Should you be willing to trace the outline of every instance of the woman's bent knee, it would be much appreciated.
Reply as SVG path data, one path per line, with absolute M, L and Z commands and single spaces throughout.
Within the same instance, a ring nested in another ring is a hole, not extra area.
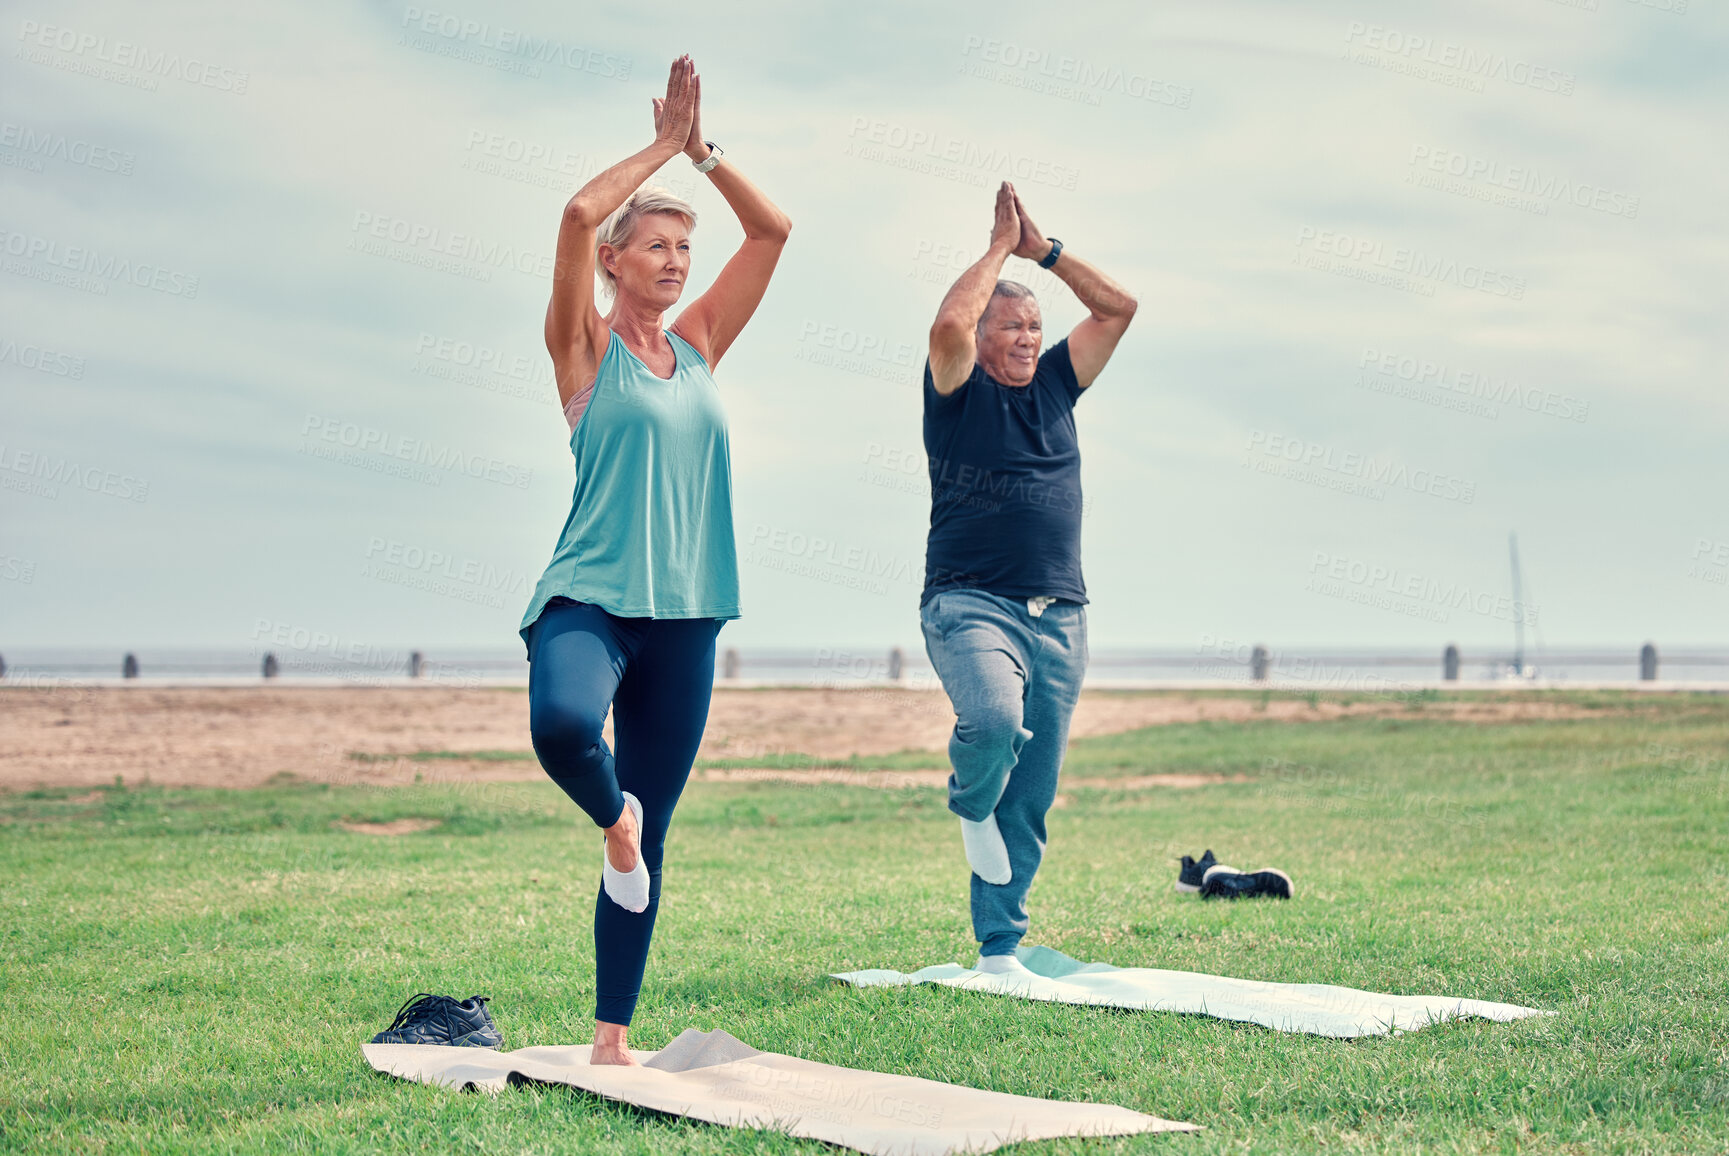
M 530 710 L 531 743 L 544 764 L 555 761 L 564 771 L 580 773 L 585 770 L 598 770 L 608 754 L 603 742 L 604 716 L 597 716 L 594 712 L 552 704 L 538 704 Z

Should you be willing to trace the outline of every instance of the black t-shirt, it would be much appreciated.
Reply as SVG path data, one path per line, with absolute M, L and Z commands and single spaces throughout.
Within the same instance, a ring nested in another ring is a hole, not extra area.
M 1072 406 L 1081 394 L 1065 338 L 1041 354 L 1032 381 L 1025 388 L 1001 385 L 976 364 L 966 383 L 946 397 L 936 392 L 928 358 L 924 370 L 924 443 L 929 462 L 932 500 L 922 605 L 944 589 L 973 588 L 1014 599 L 1048 596 L 1086 603 L 1080 560 L 1082 504 L 1079 452 Z

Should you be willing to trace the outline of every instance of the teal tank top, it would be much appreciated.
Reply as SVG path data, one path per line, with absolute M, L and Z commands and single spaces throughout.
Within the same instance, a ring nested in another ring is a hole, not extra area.
M 610 338 L 589 400 L 569 438 L 576 472 L 572 506 L 549 563 L 535 589 L 519 630 L 526 646 L 529 630 L 552 598 L 560 596 L 596 605 L 616 616 L 682 619 L 740 617 L 739 590 L 731 495 L 729 437 L 719 391 L 700 353 L 668 330 L 677 365 L 670 379 L 657 378 L 615 333 Z

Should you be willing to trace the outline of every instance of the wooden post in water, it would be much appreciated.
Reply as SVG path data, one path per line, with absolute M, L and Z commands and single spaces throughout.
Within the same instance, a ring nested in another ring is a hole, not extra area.
M 267 652 L 263 657 L 262 668 L 262 677 L 266 679 L 272 679 L 277 677 L 279 673 L 279 666 L 278 661 L 274 653 Z
M 1459 676 L 1460 660 L 1460 653 L 1456 645 L 1450 644 L 1444 649 L 1443 660 L 1443 677 L 1445 681 L 1457 681 Z
M 904 654 L 901 647 L 892 647 L 888 657 L 888 677 L 892 680 L 899 681 L 903 675 Z
M 723 678 L 729 680 L 735 680 L 739 677 L 741 665 L 739 653 L 736 648 L 726 648 L 723 657 Z
M 128 651 L 123 658 L 122 671 L 122 677 L 128 679 L 136 679 L 139 675 L 139 665 L 136 656 Z
M 1639 657 L 1640 675 L 1640 681 L 1656 681 L 1658 669 L 1658 654 L 1654 643 L 1648 642 L 1642 646 Z
M 1267 680 L 1269 669 L 1269 657 L 1267 649 L 1264 645 L 1256 644 L 1253 649 L 1251 655 L 1251 672 L 1253 680 L 1259 682 Z
M 408 665 L 408 676 L 417 679 L 422 677 L 423 665 L 424 661 L 422 652 L 417 650 L 410 653 Z

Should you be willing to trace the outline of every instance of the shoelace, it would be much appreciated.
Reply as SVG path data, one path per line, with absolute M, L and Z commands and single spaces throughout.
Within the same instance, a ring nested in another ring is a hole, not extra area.
M 442 1014 L 448 1031 L 453 1012 L 463 1011 L 463 1002 L 475 1004 L 484 1013 L 484 1006 L 489 996 L 472 996 L 466 1001 L 458 1001 L 452 997 L 421 992 L 410 997 L 399 1010 L 386 1032 L 395 1031 L 403 1028 L 413 1021 L 430 1020 Z

